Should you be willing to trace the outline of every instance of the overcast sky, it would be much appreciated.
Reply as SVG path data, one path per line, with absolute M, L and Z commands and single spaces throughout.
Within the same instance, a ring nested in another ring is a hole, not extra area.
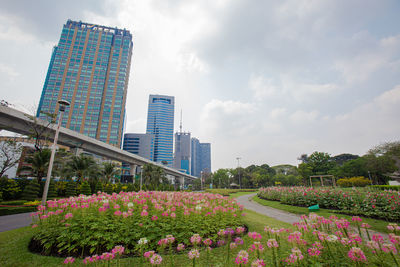
M 0 98 L 12 103 L 19 109 L 33 110 L 38 105 L 50 59 L 52 47 L 58 43 L 63 24 L 69 19 L 127 29 L 132 32 L 134 46 L 127 101 L 127 132 L 145 132 L 149 94 L 163 94 L 175 96 L 175 130 L 179 130 L 179 112 L 183 109 L 183 129 L 190 132 L 202 142 L 210 142 L 212 151 L 212 169 L 236 167 L 238 156 L 242 167 L 252 164 L 298 164 L 297 158 L 300 154 L 321 151 L 331 154 L 350 153 L 362 155 L 374 146 L 383 142 L 400 140 L 400 0 L 334 0 L 330 1 L 306 0 L 269 1 L 223 0 L 182 1 L 174 0 L 145 1 L 79 0 L 60 1 L 46 0 L 2 0 L 0 7 Z

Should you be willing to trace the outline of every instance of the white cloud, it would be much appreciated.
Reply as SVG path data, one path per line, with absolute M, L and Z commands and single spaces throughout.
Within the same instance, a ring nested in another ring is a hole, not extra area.
M 297 124 L 308 123 L 313 122 L 317 119 L 318 115 L 318 111 L 315 110 L 311 111 L 298 110 L 291 114 L 290 117 L 291 121 Z
M 259 75 L 251 74 L 249 81 L 249 85 L 250 89 L 254 92 L 254 95 L 257 100 L 261 100 L 267 97 L 271 97 L 277 93 L 278 89 L 273 83 L 272 79 L 268 79 L 261 75 Z

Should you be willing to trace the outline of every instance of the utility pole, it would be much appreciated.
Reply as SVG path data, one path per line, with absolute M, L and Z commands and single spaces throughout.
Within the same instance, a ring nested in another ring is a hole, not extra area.
M 239 157 L 236 158 L 238 162 L 238 169 L 239 183 L 239 187 L 241 190 L 241 184 L 240 169 L 240 162 L 239 162 L 241 158 Z

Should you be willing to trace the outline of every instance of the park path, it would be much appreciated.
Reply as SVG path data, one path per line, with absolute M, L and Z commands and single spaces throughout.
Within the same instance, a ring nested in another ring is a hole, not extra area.
M 245 209 L 248 209 L 267 216 L 278 220 L 281 221 L 292 224 L 300 221 L 300 216 L 295 214 L 284 211 L 270 207 L 261 205 L 261 204 L 255 202 L 250 200 L 250 199 L 256 195 L 256 193 L 252 193 L 254 194 L 251 194 L 240 196 L 236 198 L 237 202 L 244 206 Z
M 27 212 L 29 213 L 23 213 L 11 215 L 0 216 L 0 232 L 3 232 L 27 226 L 29 226 L 32 221 L 31 217 L 30 216 L 31 212 Z

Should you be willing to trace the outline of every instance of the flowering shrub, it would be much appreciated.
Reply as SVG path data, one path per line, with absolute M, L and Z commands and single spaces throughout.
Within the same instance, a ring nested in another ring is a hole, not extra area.
M 236 201 L 220 195 L 205 193 L 171 192 L 145 192 L 141 191 L 108 195 L 110 194 L 102 193 L 86 196 L 73 197 L 51 201 L 47 201 L 47 207 L 39 206 L 38 211 L 34 213 L 34 235 L 30 244 L 31 250 L 49 254 L 66 256 L 100 254 L 118 245 L 125 247 L 125 253 L 138 254 L 145 249 L 152 249 L 158 251 L 165 249 L 171 250 L 177 247 L 182 250 L 185 244 L 196 245 L 201 244 L 201 238 L 210 238 L 216 241 L 218 229 L 241 226 L 242 207 Z M 160 259 L 156 256 L 153 260 L 154 264 L 160 263 Z M 193 237 L 193 233 L 199 234 Z
M 369 217 L 382 218 L 394 221 L 400 220 L 400 191 L 373 191 L 365 192 L 358 190 L 344 191 L 339 189 L 329 188 L 294 187 L 268 187 L 259 189 L 258 196 L 263 199 L 280 201 L 280 203 L 297 206 L 310 206 L 318 204 L 321 208 L 334 209 L 340 210 L 350 214 L 367 216 Z

